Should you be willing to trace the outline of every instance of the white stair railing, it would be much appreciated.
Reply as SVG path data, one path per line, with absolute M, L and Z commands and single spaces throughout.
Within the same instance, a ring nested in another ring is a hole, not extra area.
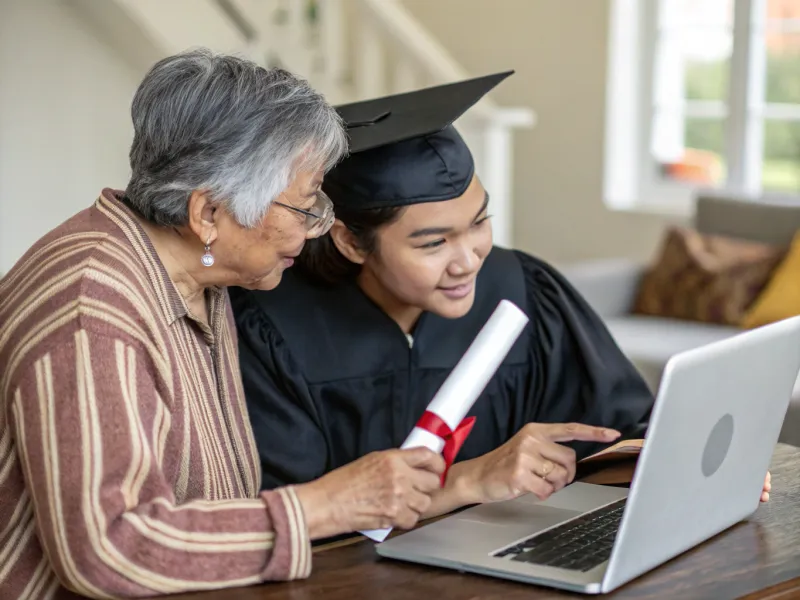
M 471 76 L 419 22 L 396 0 L 314 0 L 319 10 L 318 25 L 328 34 L 319 38 L 323 48 L 322 54 L 328 60 L 322 79 L 312 81 L 336 103 L 364 99 L 467 79 Z M 513 196 L 513 133 L 515 129 L 532 127 L 535 123 L 535 114 L 531 109 L 501 107 L 486 96 L 455 123 L 472 150 L 476 163 L 476 171 L 490 194 L 495 242 L 502 246 L 512 246 Z M 309 0 L 286 0 L 306 5 Z
M 358 97 L 363 98 L 371 97 L 466 79 L 470 76 L 431 34 L 396 0 L 350 0 L 355 2 L 357 18 L 352 19 L 359 31 L 354 50 L 357 68 L 353 73 Z M 513 201 L 512 197 L 513 129 L 532 127 L 535 123 L 535 113 L 530 109 L 501 107 L 486 96 L 455 123 L 472 150 L 476 163 L 476 171 L 491 197 L 495 243 L 509 247 L 512 243 Z M 323 5 L 329 0 L 320 0 Z
M 281 66 L 305 78 L 335 105 L 465 79 L 477 74 L 469 74 L 418 21 L 396 0 L 168 0 L 105 0 L 98 2 L 70 0 L 99 22 L 110 22 L 109 12 L 97 9 L 111 3 L 151 40 L 157 53 L 167 54 L 203 44 L 220 51 L 239 52 L 266 66 Z M 495 242 L 503 246 L 511 246 L 513 205 L 512 195 L 513 133 L 515 129 L 533 127 L 536 116 L 531 109 L 501 107 L 487 96 L 455 123 L 473 152 L 477 173 L 491 196 Z

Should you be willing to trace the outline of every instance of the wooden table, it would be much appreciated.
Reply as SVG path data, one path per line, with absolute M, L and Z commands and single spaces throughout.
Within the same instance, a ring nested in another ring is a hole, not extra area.
M 688 598 L 719 599 L 734 598 L 786 600 L 800 596 L 800 449 L 780 444 L 772 458 L 773 490 L 769 504 L 761 506 L 753 517 L 606 596 L 616 598 Z M 272 583 L 254 587 L 169 597 L 199 600 L 225 599 L 238 600 L 321 600 L 389 599 L 393 600 L 508 599 L 533 600 L 546 598 L 587 597 L 498 579 L 382 559 L 377 556 L 371 542 L 365 540 L 338 547 L 317 549 L 314 559 L 314 570 L 309 580 L 287 583 Z

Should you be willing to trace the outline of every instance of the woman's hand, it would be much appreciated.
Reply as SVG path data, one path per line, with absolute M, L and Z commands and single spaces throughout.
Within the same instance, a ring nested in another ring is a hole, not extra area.
M 575 475 L 576 457 L 572 449 L 557 443 L 575 440 L 597 442 L 612 442 L 621 434 L 614 430 L 573 423 L 565 424 L 547 424 L 531 423 L 522 428 L 518 433 L 502 446 L 478 458 L 455 465 L 448 475 L 448 486 L 456 486 L 462 504 L 468 504 L 501 501 L 517 497 L 526 493 L 532 493 L 543 500 L 572 481 Z
M 768 470 L 765 480 L 760 500 L 763 502 L 769 502 L 769 493 L 771 490 L 771 474 Z
M 392 450 L 371 453 L 312 482 L 296 486 L 295 490 L 304 512 L 309 534 L 312 540 L 360 530 L 393 527 L 409 529 L 415 526 L 420 517 L 430 506 L 432 493 L 440 488 L 440 478 L 446 466 L 442 457 L 426 448 L 413 448 L 406 450 Z

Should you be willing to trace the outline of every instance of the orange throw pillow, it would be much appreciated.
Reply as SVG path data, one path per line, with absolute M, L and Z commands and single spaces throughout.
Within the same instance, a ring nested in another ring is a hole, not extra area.
M 692 229 L 675 227 L 668 230 L 658 259 L 642 280 L 634 306 L 634 312 L 640 314 L 738 326 L 746 312 L 768 282 L 772 273 L 786 253 L 787 248 L 722 236 L 702 234 Z

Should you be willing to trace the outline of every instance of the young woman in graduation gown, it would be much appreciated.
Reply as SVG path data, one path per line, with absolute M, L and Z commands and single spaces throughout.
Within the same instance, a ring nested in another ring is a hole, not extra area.
M 334 203 L 337 220 L 328 236 L 310 241 L 277 291 L 231 291 L 240 342 L 240 359 L 248 407 L 262 461 L 265 487 L 308 481 L 374 451 L 400 446 L 500 300 L 508 299 L 525 311 L 531 320 L 470 412 L 476 421 L 427 517 L 469 504 L 507 499 L 530 491 L 543 499 L 573 479 L 576 460 L 623 436 L 642 437 L 654 401 L 649 389 L 588 304 L 557 270 L 542 260 L 522 252 L 492 246 L 491 199 L 475 172 L 471 153 L 451 122 L 509 73 L 505 73 L 338 108 L 350 133 L 350 155 L 328 174 L 322 187 Z

